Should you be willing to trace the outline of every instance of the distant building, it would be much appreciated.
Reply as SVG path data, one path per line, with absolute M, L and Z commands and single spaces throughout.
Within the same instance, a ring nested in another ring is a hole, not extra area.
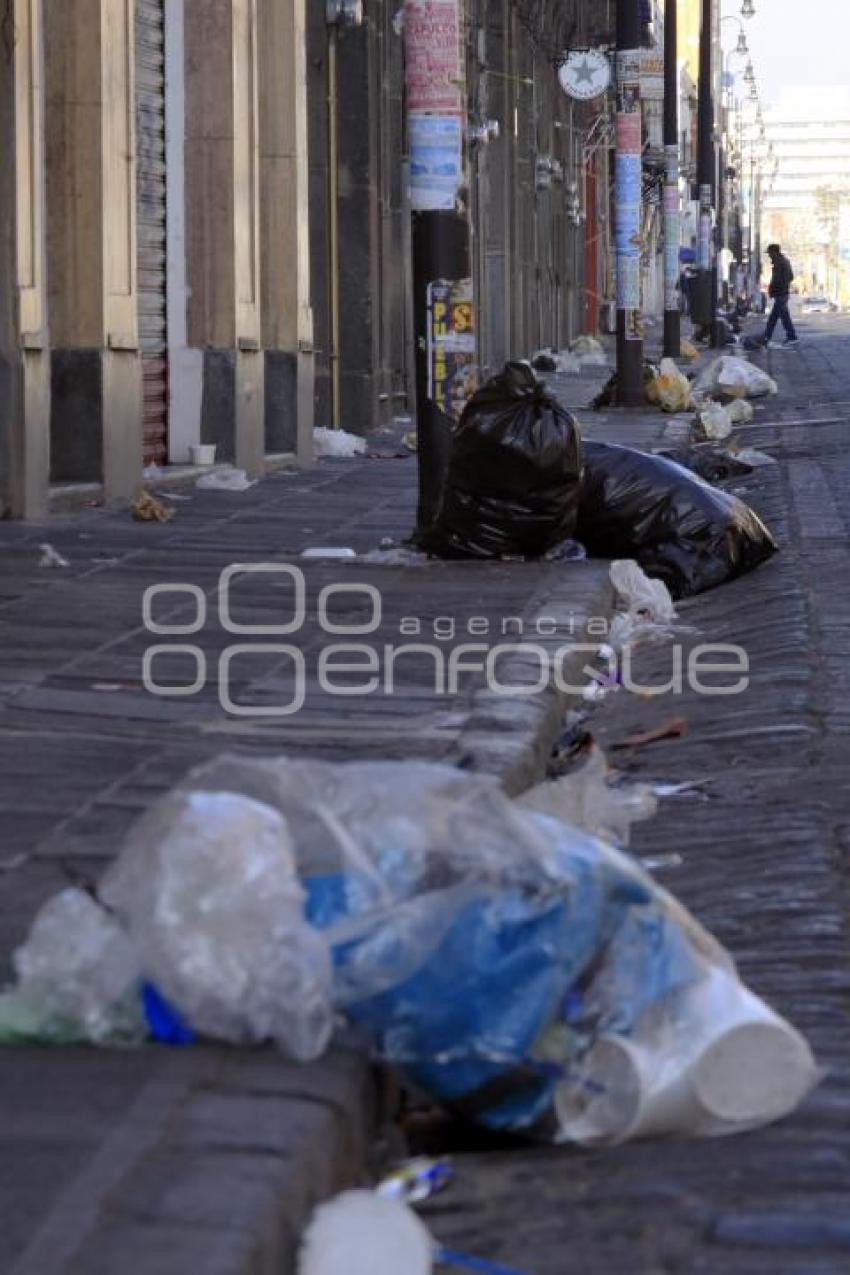
M 776 106 L 765 112 L 765 127 L 778 161 L 778 170 L 772 193 L 765 203 L 764 241 L 779 240 L 790 253 L 801 289 L 823 291 L 843 304 L 850 304 L 850 87 L 832 86 L 787 89 Z

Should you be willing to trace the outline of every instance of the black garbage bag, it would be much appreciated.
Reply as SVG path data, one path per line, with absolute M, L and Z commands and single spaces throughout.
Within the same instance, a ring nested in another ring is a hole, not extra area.
M 445 558 L 496 558 L 506 556 L 538 557 L 572 536 L 577 514 L 581 468 L 581 439 L 576 421 L 546 389 L 527 362 L 512 362 L 469 400 L 452 439 L 447 476 L 437 517 L 421 542 L 426 551 Z
M 672 460 L 622 446 L 587 442 L 583 446 L 584 474 L 578 521 L 574 535 L 593 556 L 636 559 L 648 575 L 664 580 L 673 595 L 679 598 L 707 590 L 755 568 L 777 551 L 775 540 L 756 514 L 738 498 L 714 487 Z

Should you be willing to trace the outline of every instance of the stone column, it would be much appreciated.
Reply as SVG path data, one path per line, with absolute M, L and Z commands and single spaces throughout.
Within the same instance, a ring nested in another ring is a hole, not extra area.
M 260 237 L 263 285 L 262 302 L 262 340 L 266 363 L 265 446 L 269 453 L 293 452 L 304 465 L 312 462 L 312 437 L 314 421 L 314 335 L 310 275 L 306 26 L 306 0 L 259 0 L 261 118 L 260 123 Z
M 218 444 L 218 459 L 231 459 L 252 474 L 262 473 L 264 461 L 264 358 L 262 348 L 259 196 L 258 0 L 190 0 L 185 7 L 186 228 L 189 345 L 203 351 L 201 441 Z
M 103 481 L 106 498 L 129 498 L 139 485 L 142 461 L 142 394 L 138 334 L 136 272 L 134 0 L 46 0 L 49 301 L 52 355 L 51 470 L 55 480 Z
M 7 228 L 0 241 L 0 516 L 6 512 L 19 517 L 42 516 L 47 508 L 49 453 L 50 386 L 44 229 L 45 203 L 43 68 L 43 29 L 41 0 L 14 0 L 11 6 L 9 36 L 0 49 L 3 66 L 0 81 L 0 141 L 8 180 L 0 184 L 0 223 Z

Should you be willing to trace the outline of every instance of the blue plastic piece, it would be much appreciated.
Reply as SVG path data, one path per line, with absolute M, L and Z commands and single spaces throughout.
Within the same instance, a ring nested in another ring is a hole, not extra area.
M 173 1046 L 188 1046 L 197 1040 L 196 1034 L 180 1012 L 167 1001 L 152 983 L 144 983 L 141 990 L 142 1007 L 153 1039 L 161 1043 Z

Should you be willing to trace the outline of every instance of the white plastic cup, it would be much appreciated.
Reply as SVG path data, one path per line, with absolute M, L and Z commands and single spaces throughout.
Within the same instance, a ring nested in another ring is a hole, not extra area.
M 189 445 L 189 450 L 191 462 L 194 466 L 203 467 L 207 467 L 215 464 L 216 444 L 194 443 Z
M 713 967 L 706 977 L 671 1003 L 655 1043 L 647 1031 L 644 1037 L 602 1036 L 585 1056 L 580 1076 L 558 1088 L 555 1101 L 564 1139 L 590 1145 L 670 1134 L 717 1135 L 757 1127 L 786 1116 L 801 1101 L 818 1075 L 815 1061 L 805 1038 L 726 970 Z

